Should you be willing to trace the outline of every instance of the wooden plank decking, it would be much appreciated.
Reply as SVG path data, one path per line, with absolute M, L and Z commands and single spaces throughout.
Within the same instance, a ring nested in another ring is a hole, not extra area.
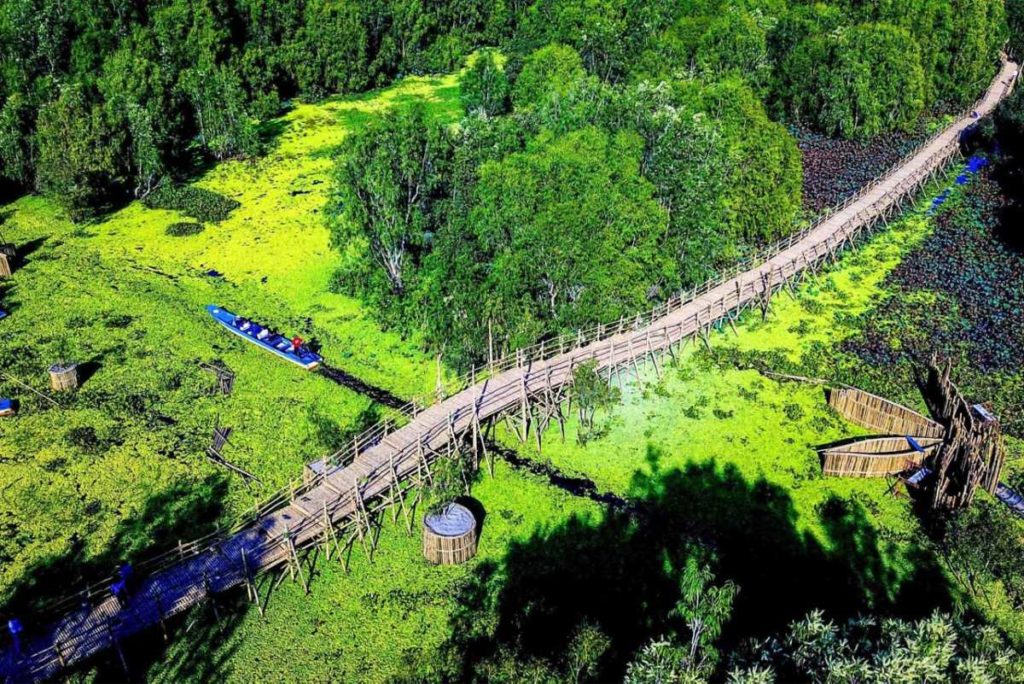
M 408 423 L 358 450 L 351 464 L 324 468 L 325 474 L 280 500 L 278 509 L 259 516 L 233 536 L 194 544 L 175 562 L 141 580 L 124 607 L 110 597 L 68 611 L 57 621 L 25 642 L 19 657 L 8 651 L 0 661 L 0 675 L 14 681 L 46 679 L 102 650 L 118 647 L 121 640 L 203 601 L 209 595 L 246 583 L 246 577 L 286 564 L 294 551 L 324 538 L 327 518 L 333 523 L 350 519 L 364 503 L 386 494 L 396 482 L 415 474 L 425 458 L 441 450 L 451 438 L 521 405 L 523 398 L 554 389 L 569 381 L 576 365 L 593 359 L 603 371 L 656 354 L 699 333 L 743 308 L 762 302 L 795 275 L 835 255 L 870 226 L 895 214 L 909 196 L 958 154 L 960 134 L 976 120 L 968 113 L 923 145 L 912 156 L 808 230 L 798 233 L 770 250 L 763 260 L 688 294 L 677 297 L 631 325 L 599 326 L 596 333 L 579 334 L 583 344 L 561 341 L 521 352 L 485 379 L 424 410 L 416 410 Z M 1017 65 L 1007 61 L 974 110 L 983 117 L 1010 91 Z

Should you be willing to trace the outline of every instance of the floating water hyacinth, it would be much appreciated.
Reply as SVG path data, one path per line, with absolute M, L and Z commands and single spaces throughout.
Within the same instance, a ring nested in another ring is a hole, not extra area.
M 955 207 L 936 216 L 934 232 L 896 267 L 887 279 L 887 287 L 900 295 L 892 297 L 867 317 L 862 331 L 842 346 L 873 368 L 894 368 L 908 359 L 928 357 L 933 351 L 961 358 L 966 383 L 997 404 L 1003 425 L 1012 431 L 1024 431 L 1024 408 L 1010 393 L 1002 394 L 993 386 L 995 378 L 1020 377 L 1020 340 L 1024 339 L 1024 256 L 1000 239 L 1000 215 L 1004 201 L 998 184 L 987 176 L 988 160 L 971 158 L 964 171 L 972 180 Z M 951 187 L 932 200 L 936 207 L 951 196 Z
M 804 205 L 807 210 L 817 212 L 839 203 L 854 193 L 867 182 L 887 170 L 915 148 L 926 137 L 920 132 L 909 134 L 897 132 L 878 136 L 866 141 L 835 139 L 805 128 L 791 127 L 791 131 L 797 139 L 803 158 L 804 179 L 803 184 Z
M 969 158 L 962 171 L 956 178 L 954 182 L 956 186 L 963 186 L 967 184 L 972 177 L 988 166 L 989 162 L 988 158 L 980 154 L 976 154 Z M 937 210 L 943 205 L 950 195 L 952 188 L 948 188 L 935 198 L 934 198 L 928 212 L 929 215 L 934 215 Z

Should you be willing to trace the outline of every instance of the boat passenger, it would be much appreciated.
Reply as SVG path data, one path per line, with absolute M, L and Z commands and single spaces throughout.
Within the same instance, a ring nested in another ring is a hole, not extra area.
M 302 352 L 304 343 L 304 340 L 300 337 L 296 335 L 291 341 L 292 349 L 297 354 Z
M 262 328 L 256 335 L 257 339 L 261 340 L 261 341 L 265 340 L 269 337 L 271 333 L 267 328 Z

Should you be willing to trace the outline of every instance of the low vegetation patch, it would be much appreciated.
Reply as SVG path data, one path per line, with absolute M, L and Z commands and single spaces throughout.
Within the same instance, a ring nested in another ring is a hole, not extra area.
M 165 231 L 167 235 L 178 237 L 194 235 L 201 233 L 205 228 L 204 224 L 196 222 L 176 222 L 169 225 Z
M 191 185 L 172 185 L 168 184 L 154 191 L 143 200 L 147 207 L 155 209 L 175 210 L 202 222 L 216 223 L 227 219 L 233 210 L 240 206 L 239 202 L 209 190 Z

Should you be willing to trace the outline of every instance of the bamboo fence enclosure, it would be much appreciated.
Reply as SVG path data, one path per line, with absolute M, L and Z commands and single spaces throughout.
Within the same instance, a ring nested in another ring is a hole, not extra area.
M 909 435 L 933 438 L 943 438 L 946 429 L 940 424 L 912 410 L 880 397 L 855 388 L 838 388 L 829 391 L 828 400 L 829 405 L 851 422 L 882 434 Z
M 76 363 L 59 363 L 50 366 L 48 370 L 51 383 L 51 388 L 55 391 L 68 391 L 77 388 L 79 384 L 78 367 Z
M 477 538 L 476 521 L 472 513 L 464 506 L 453 503 L 437 513 L 426 515 L 423 522 L 423 554 L 428 561 L 435 564 L 450 565 L 461 564 L 475 556 L 477 548 Z
M 823 474 L 835 476 L 858 477 L 882 477 L 900 474 L 913 467 L 922 465 L 927 457 L 933 454 L 943 440 L 936 438 L 923 438 L 916 440 L 925 451 L 919 451 L 911 447 L 906 437 L 876 437 L 826 449 L 822 452 L 823 458 Z
M 551 420 L 562 420 L 562 405 L 576 366 L 592 360 L 607 377 L 649 360 L 660 374 L 659 353 L 675 354 L 677 347 L 699 337 L 706 345 L 713 326 L 732 323 L 739 312 L 756 306 L 766 313 L 773 293 L 790 285 L 793 277 L 811 272 L 900 211 L 906 201 L 958 154 L 960 135 L 976 121 L 968 111 L 885 174 L 817 222 L 715 280 L 675 298 L 632 320 L 597 326 L 520 350 L 470 373 L 464 380 L 465 388 L 425 409 L 413 402 L 402 411 L 398 422 L 376 425 L 278 493 L 224 529 L 136 564 L 139 581 L 126 605 L 120 608 L 103 582 L 53 605 L 47 614 L 61 616 L 26 640 L 21 655 L 6 653 L 0 662 L 0 676 L 17 681 L 46 679 L 106 648 L 119 650 L 122 640 L 233 587 L 245 586 L 250 598 L 260 606 L 256 576 L 277 569 L 309 586 L 299 551 L 316 547 L 345 561 L 345 552 L 360 544 L 372 557 L 375 541 L 372 523 L 387 511 L 410 527 L 422 483 L 431 480 L 431 462 L 451 452 L 462 440 L 470 439 L 475 456 L 488 457 L 481 435 L 501 416 L 513 421 L 524 440 L 532 428 L 537 439 Z M 1006 62 L 984 96 L 972 109 L 985 116 L 1012 90 L 1015 64 Z
M 971 504 L 978 486 L 995 495 L 1000 486 L 999 479 L 1005 459 L 999 422 L 989 410 L 980 405 L 971 406 L 950 378 L 951 362 L 941 364 L 934 356 L 928 367 L 928 377 L 923 392 L 930 409 L 941 422 L 936 422 L 902 406 L 855 388 L 829 390 L 828 403 L 845 418 L 870 429 L 907 435 L 869 438 L 821 449 L 823 474 L 853 477 L 881 477 L 902 474 L 927 463 L 936 478 L 931 493 L 931 507 L 939 509 L 958 509 Z

